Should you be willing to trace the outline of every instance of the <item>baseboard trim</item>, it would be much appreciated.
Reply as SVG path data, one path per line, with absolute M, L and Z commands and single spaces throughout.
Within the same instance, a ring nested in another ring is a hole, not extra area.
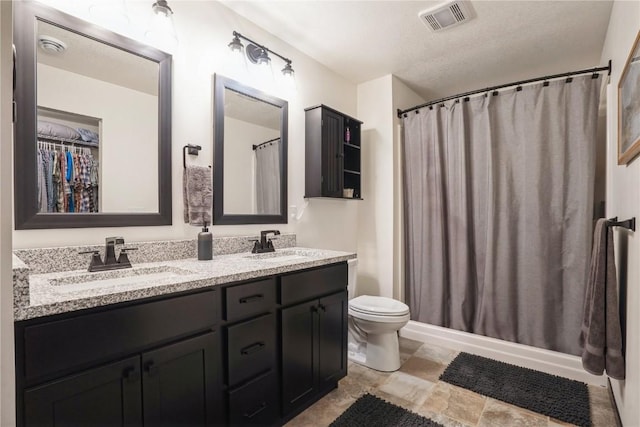
M 607 386 L 610 402 L 614 411 L 614 413 L 616 421 L 616 427 L 623 427 L 622 421 L 620 415 L 616 400 L 615 401 L 615 396 L 613 392 L 611 381 L 609 377 L 607 377 Z
M 583 370 L 581 360 L 578 356 L 569 355 L 562 353 L 469 333 L 413 321 L 409 321 L 407 325 L 400 330 L 400 336 L 426 343 L 431 343 L 455 350 L 490 358 L 523 367 L 529 368 L 598 386 L 607 386 L 607 377 L 593 375 Z

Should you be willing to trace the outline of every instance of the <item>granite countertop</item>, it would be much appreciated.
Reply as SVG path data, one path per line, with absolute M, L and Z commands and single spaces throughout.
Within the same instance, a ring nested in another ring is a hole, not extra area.
M 345 261 L 356 257 L 356 253 L 295 247 L 289 247 L 272 253 L 260 254 L 252 254 L 246 252 L 215 256 L 211 261 L 202 261 L 192 258 L 171 261 L 153 262 L 135 264 L 132 269 L 127 269 L 89 273 L 85 270 L 79 270 L 41 274 L 29 274 L 29 267 L 14 255 L 13 263 L 14 271 L 14 321 L 23 320 L 160 295 L 269 276 L 303 269 Z

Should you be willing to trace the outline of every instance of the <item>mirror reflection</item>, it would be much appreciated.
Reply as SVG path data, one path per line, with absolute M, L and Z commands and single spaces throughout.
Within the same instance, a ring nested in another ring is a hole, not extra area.
M 158 185 L 158 109 L 159 67 L 158 63 L 38 19 L 36 29 L 37 89 L 37 213 L 157 213 L 159 209 Z M 130 181 L 135 174 L 135 182 Z
M 280 133 L 280 108 L 225 87 L 224 122 L 224 139 L 225 143 L 224 160 L 226 167 L 224 173 L 224 214 L 280 214 L 280 152 L 281 148 Z
M 287 185 L 287 144 L 288 104 L 285 100 L 272 96 L 228 78 L 216 74 L 214 95 L 215 113 L 214 198 L 214 224 L 237 224 L 286 223 Z

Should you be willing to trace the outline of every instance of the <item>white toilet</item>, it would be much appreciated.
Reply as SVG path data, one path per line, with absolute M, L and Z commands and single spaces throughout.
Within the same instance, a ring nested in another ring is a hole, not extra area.
M 348 260 L 348 286 L 349 300 L 348 304 L 349 328 L 348 356 L 350 360 L 376 370 L 389 372 L 398 370 L 401 365 L 399 352 L 398 331 L 407 324 L 410 318 L 409 308 L 406 304 L 390 298 L 364 295 L 354 298 L 357 272 L 357 259 Z

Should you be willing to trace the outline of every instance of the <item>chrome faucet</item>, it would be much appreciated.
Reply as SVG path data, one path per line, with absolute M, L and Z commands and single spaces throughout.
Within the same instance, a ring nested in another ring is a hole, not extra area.
M 280 235 L 280 230 L 265 230 L 260 232 L 260 238 L 259 242 L 256 238 L 252 253 L 257 253 L 274 252 L 275 250 L 271 239 L 267 239 L 268 234 Z
M 138 248 L 122 248 L 117 258 L 115 252 L 116 245 L 124 245 L 125 242 L 123 237 L 107 237 L 105 240 L 105 252 L 104 263 L 102 260 L 98 250 L 80 252 L 80 254 L 92 254 L 91 262 L 88 268 L 88 272 L 101 271 L 105 271 L 132 267 L 130 260 L 128 258 L 128 251 L 136 250 Z

